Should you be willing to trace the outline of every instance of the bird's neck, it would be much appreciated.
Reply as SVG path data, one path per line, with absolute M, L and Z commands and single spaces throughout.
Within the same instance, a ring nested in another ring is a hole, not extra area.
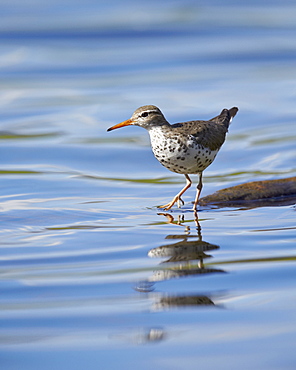
M 150 133 L 157 132 L 166 131 L 172 126 L 166 121 L 162 121 L 164 122 L 159 122 L 151 123 L 146 127 L 145 127 L 149 132 Z

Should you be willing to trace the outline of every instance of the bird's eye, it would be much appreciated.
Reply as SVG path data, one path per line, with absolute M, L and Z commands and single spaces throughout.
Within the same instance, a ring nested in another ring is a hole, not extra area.
M 148 116 L 148 112 L 143 112 L 141 115 L 141 117 L 147 117 Z

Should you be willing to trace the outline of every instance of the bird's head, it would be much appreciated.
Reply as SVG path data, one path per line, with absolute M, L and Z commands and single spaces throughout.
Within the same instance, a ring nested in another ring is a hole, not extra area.
M 139 108 L 134 112 L 131 118 L 109 128 L 107 131 L 111 131 L 115 129 L 130 125 L 134 125 L 142 127 L 149 130 L 151 127 L 156 126 L 167 125 L 168 123 L 159 108 L 155 106 L 151 105 L 147 105 Z

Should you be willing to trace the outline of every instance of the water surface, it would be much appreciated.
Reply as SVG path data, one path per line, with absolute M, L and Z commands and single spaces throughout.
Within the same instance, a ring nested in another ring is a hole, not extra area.
M 161 214 L 157 206 L 168 202 L 183 186 L 184 178 L 163 168 L 152 156 L 147 131 L 132 127 L 107 133 L 106 128 L 129 117 L 138 106 L 152 104 L 159 106 L 170 122 L 214 117 L 225 107 L 239 106 L 240 111 L 233 121 L 227 140 L 214 163 L 205 171 L 203 196 L 219 189 L 249 181 L 273 179 L 295 176 L 295 56 L 295 5 L 290 1 L 256 2 L 240 5 L 230 1 L 190 2 L 93 2 L 30 2 L 30 8 L 19 0 L 1 4 L 0 47 L 0 90 L 1 190 L 0 198 L 1 240 L 1 362 L 4 369 L 71 369 L 190 368 L 291 369 L 295 367 L 295 257 L 295 205 L 245 209 L 200 207 L 197 220 L 190 210 L 196 189 L 187 190 L 183 209 Z

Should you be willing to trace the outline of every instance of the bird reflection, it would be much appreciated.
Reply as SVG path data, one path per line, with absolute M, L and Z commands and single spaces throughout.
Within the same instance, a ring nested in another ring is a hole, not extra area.
M 165 331 L 161 328 L 151 328 L 145 332 L 138 334 L 135 340 L 137 344 L 145 344 L 155 342 L 159 342 L 164 340 L 166 335 Z
M 160 264 L 169 263 L 174 265 L 166 269 L 161 269 L 155 272 L 148 280 L 149 282 L 153 282 L 193 275 L 224 272 L 223 270 L 212 268 L 204 267 L 204 259 L 213 257 L 207 253 L 210 251 L 219 249 L 219 246 L 202 240 L 201 228 L 196 214 L 195 220 L 197 235 L 190 235 L 190 227 L 185 225 L 185 234 L 167 235 L 166 240 L 181 240 L 171 244 L 166 244 L 150 250 L 147 255 L 152 258 L 157 257 L 165 258 L 167 259 Z M 182 226 L 184 221 L 184 216 L 179 216 L 176 222 L 171 214 L 164 214 L 162 213 L 158 215 L 164 215 L 167 219 L 168 223 Z M 194 264 L 193 261 L 197 261 L 198 262 Z
M 126 342 L 130 342 L 137 345 L 143 345 L 147 344 L 156 343 L 163 341 L 166 339 L 167 335 L 166 331 L 161 327 L 151 327 L 149 328 L 140 328 L 136 330 L 129 330 L 125 332 L 117 334 L 112 336 L 112 338 L 114 338 L 122 340 Z
M 176 220 L 171 213 L 159 213 L 158 215 L 166 217 L 167 223 L 176 225 L 184 228 L 184 232 L 180 234 L 167 235 L 165 239 L 171 241 L 171 243 L 162 245 L 156 248 L 151 249 L 148 253 L 149 258 L 162 258 L 164 259 L 160 264 L 158 269 L 146 280 L 138 283 L 135 289 L 142 293 L 151 293 L 155 288 L 155 284 L 165 280 L 196 276 L 204 274 L 221 273 L 226 271 L 214 268 L 206 267 L 203 260 L 213 257 L 208 252 L 221 248 L 219 246 L 205 241 L 202 238 L 201 228 L 196 211 L 194 220 L 196 228 L 196 232 L 192 232 L 190 226 L 187 225 L 183 215 L 179 215 Z M 213 298 L 205 295 L 194 294 L 183 295 L 154 293 L 148 296 L 154 300 L 152 309 L 155 310 L 189 306 L 215 306 Z
M 211 298 L 203 295 L 181 296 L 175 296 L 170 295 L 166 296 L 163 296 L 156 300 L 155 301 L 152 308 L 154 311 L 161 310 L 169 309 L 173 308 L 189 306 L 214 306 L 215 304 Z

